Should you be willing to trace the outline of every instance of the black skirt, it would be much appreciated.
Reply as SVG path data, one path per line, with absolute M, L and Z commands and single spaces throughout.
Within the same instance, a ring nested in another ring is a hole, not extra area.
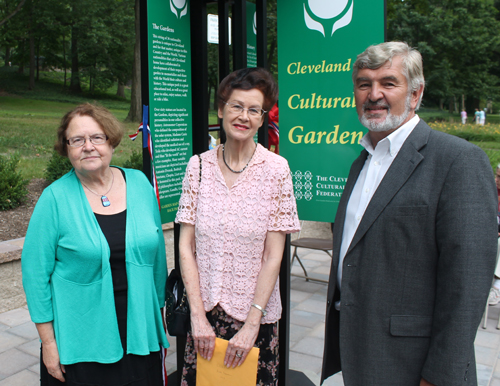
M 160 352 L 153 352 L 146 356 L 126 354 L 118 362 L 107 364 L 92 362 L 82 362 L 65 366 L 66 373 L 64 375 L 66 382 L 62 383 L 49 374 L 43 362 L 42 352 L 40 356 L 40 367 L 41 386 L 163 386 L 161 357 Z M 95 215 L 110 247 L 110 263 L 112 271 L 115 305 L 120 336 L 125 353 L 127 345 L 127 293 L 128 289 L 125 260 L 125 241 L 126 211 L 111 215 Z
M 66 372 L 64 375 L 66 382 L 61 382 L 50 375 L 43 363 L 43 358 L 40 354 L 40 374 L 41 386 L 163 386 L 161 358 L 160 353 L 156 352 L 146 356 L 141 356 L 126 354 L 119 362 L 108 364 L 104 364 L 93 362 L 82 362 L 65 366 Z

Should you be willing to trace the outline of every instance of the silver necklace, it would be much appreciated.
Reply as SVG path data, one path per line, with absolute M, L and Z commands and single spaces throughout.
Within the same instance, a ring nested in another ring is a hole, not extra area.
M 225 145 L 224 143 L 222 148 L 223 156 L 223 160 L 226 166 L 231 172 L 236 173 L 241 173 L 248 167 L 249 163 L 252 159 L 257 147 L 257 143 L 256 145 L 253 153 L 246 165 L 241 170 L 237 171 L 233 170 L 228 164 L 225 159 Z
M 112 171 L 112 182 L 110 187 L 107 192 L 102 195 L 99 194 L 95 192 L 91 189 L 85 184 L 80 179 L 80 181 L 84 187 L 85 187 L 92 193 L 98 196 L 101 196 L 101 200 L 103 207 L 107 207 L 111 205 L 109 200 L 106 195 L 109 193 L 113 186 L 114 180 L 114 174 Z

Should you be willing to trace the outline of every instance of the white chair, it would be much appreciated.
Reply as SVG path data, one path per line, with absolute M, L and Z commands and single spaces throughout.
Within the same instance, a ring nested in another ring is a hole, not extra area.
M 489 300 L 488 298 L 486 302 L 485 311 L 483 317 L 483 323 L 482 328 L 485 329 L 487 328 L 487 323 L 489 307 L 488 300 Z M 497 265 L 499 264 L 500 248 L 500 236 L 498 239 L 497 258 Z M 496 329 L 500 330 L 500 314 L 499 316 Z M 498 272 L 495 272 L 495 275 L 498 275 Z
M 483 323 L 482 328 L 485 329 L 487 328 L 487 324 L 489 307 L 495 307 L 493 306 L 489 306 L 488 301 L 486 303 L 485 311 L 483 317 Z M 500 330 L 500 313 L 499 316 L 497 323 L 496 329 L 499 330 Z

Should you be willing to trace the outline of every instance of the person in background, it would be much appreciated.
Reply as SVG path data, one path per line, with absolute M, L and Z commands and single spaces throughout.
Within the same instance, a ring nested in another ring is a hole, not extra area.
M 490 289 L 497 249 L 497 198 L 489 159 L 480 148 L 460 138 L 431 129 L 415 112 L 420 105 L 425 83 L 421 54 L 402 42 L 388 42 L 369 47 L 357 57 L 352 73 L 357 113 L 361 122 L 369 131 L 359 142 L 365 148 L 352 165 L 336 215 L 333 239 L 333 248 L 325 327 L 325 345 L 322 379 L 342 370 L 345 386 L 430 386 L 477 385 L 474 341 Z
M 290 171 L 287 161 L 254 142 L 254 136 L 264 120 L 264 116 L 276 101 L 278 93 L 277 85 L 269 71 L 262 68 L 248 68 L 233 72 L 222 81 L 218 90 L 218 115 L 227 139 L 224 144 L 190 159 L 185 176 L 176 221 L 181 224 L 179 245 L 181 273 L 188 296 L 191 314 L 191 328 L 187 336 L 181 384 L 187 386 L 196 384 L 196 353 L 209 361 L 213 355 L 216 336 L 229 341 L 224 361 L 225 366 L 234 367 L 243 363 L 252 347 L 260 347 L 257 385 L 278 385 L 278 333 L 277 322 L 282 314 L 278 279 L 286 234 L 300 230 Z
M 464 126 L 467 122 L 467 113 L 465 109 L 464 108 L 461 112 L 461 116 L 462 124 L 464 124 Z
M 475 124 L 479 124 L 480 122 L 480 114 L 479 109 L 476 108 L 475 110 L 474 117 Z
M 486 117 L 485 110 L 480 110 L 479 113 L 479 123 L 482 127 L 483 126 L 485 125 L 485 121 Z
M 165 301 L 165 285 L 167 273 L 165 247 L 158 205 L 152 186 L 143 173 L 135 170 L 110 166 L 113 153 L 124 135 L 118 120 L 105 108 L 86 103 L 75 108 L 63 117 L 57 133 L 56 151 L 69 159 L 74 168 L 44 190 L 35 208 L 29 224 L 22 255 L 23 284 L 32 321 L 36 324 L 41 341 L 41 385 L 108 386 L 163 386 L 160 346 L 165 348 L 169 346 L 163 325 L 162 311 Z

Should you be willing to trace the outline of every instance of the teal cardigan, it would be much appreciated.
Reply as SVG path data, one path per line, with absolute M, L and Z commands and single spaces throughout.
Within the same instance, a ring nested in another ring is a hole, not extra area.
M 123 357 L 123 350 L 120 339 L 115 308 L 112 279 L 109 259 L 110 253 L 108 244 L 93 213 L 79 180 L 73 170 L 45 189 L 36 206 L 30 221 L 22 253 L 23 284 L 32 321 L 36 323 L 53 322 L 56 340 L 62 365 L 85 362 L 115 363 Z M 130 169 L 123 169 L 126 176 L 127 209 L 126 224 L 126 268 L 128 284 L 127 354 L 147 355 L 168 346 L 160 310 L 165 305 L 165 285 L 167 273 L 165 247 L 158 205 L 151 185 L 142 172 Z

